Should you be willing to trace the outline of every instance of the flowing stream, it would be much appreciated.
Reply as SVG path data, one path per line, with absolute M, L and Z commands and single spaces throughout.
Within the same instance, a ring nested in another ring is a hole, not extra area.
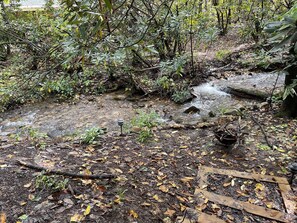
M 208 117 L 210 112 L 219 115 L 229 110 L 252 105 L 260 102 L 235 97 L 227 92 L 228 86 L 232 86 L 237 85 L 245 88 L 261 90 L 270 93 L 275 83 L 277 89 L 281 89 L 284 82 L 284 75 L 279 76 L 274 73 L 261 73 L 263 74 L 245 75 L 233 77 L 226 80 L 217 80 L 206 83 L 199 86 L 193 87 L 193 93 L 196 97 L 189 103 L 182 105 L 177 105 L 170 101 L 165 99 L 149 98 L 131 100 L 125 96 L 124 92 L 118 92 L 96 96 L 82 96 L 70 102 L 57 103 L 52 100 L 45 101 L 40 103 L 26 105 L 20 108 L 0 114 L 0 136 L 5 137 L 19 132 L 26 128 L 32 128 L 44 133 L 53 138 L 82 132 L 87 129 L 95 126 L 105 128 L 109 131 L 119 131 L 117 124 L 117 119 L 124 119 L 126 124 L 136 115 L 139 110 L 149 112 L 153 111 L 159 114 L 163 121 L 174 121 L 177 123 L 185 123 L 194 124 L 200 121 L 204 117 Z M 188 108 L 193 106 L 197 108 L 197 112 L 184 113 Z

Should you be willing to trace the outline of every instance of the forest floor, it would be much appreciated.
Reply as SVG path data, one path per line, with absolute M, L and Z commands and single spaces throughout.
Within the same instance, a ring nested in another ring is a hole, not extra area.
M 121 136 L 117 133 L 107 133 L 98 144 L 86 146 L 76 141 L 59 140 L 47 141 L 45 149 L 36 149 L 30 140 L 17 143 L 10 141 L 2 142 L 0 163 L 1 183 L 0 197 L 1 211 L 7 215 L 7 222 L 21 221 L 26 222 L 69 222 L 71 218 L 75 222 L 175 222 L 178 216 L 184 216 L 188 208 L 198 211 L 201 206 L 194 195 L 195 189 L 199 188 L 199 167 L 204 166 L 277 176 L 290 177 L 287 169 L 288 163 L 296 161 L 297 127 L 297 121 L 275 118 L 271 111 L 248 111 L 241 121 L 241 125 L 246 133 L 244 143 L 234 147 L 230 152 L 216 144 L 212 130 L 217 123 L 204 123 L 194 128 L 188 128 L 182 125 L 168 126 L 160 126 L 154 130 L 154 136 L 152 141 L 144 144 L 137 141 L 137 134 L 130 134 Z M 209 179 L 208 190 L 222 195 L 230 195 L 235 199 L 285 212 L 283 201 L 277 184 L 269 184 L 261 182 L 233 177 L 227 177 L 212 175 Z M 100 175 L 109 174 L 115 175 L 114 179 L 95 180 L 70 178 L 65 190 L 55 190 L 51 182 L 61 183 L 66 177 L 37 177 L 41 174 L 34 169 L 18 166 L 14 160 L 20 160 L 30 163 L 34 163 L 47 168 L 68 172 Z M 228 222 L 277 222 L 225 206 L 206 201 L 201 211 L 210 214 L 214 214 Z M 265 130 L 269 141 L 275 147 L 272 149 L 268 147 L 260 128 L 249 116 L 256 118 Z M 296 196 L 297 180 L 291 185 Z M 39 182 L 42 188 L 37 188 Z
M 107 132 L 96 144 L 86 145 L 75 139 L 63 138 L 43 140 L 40 146 L 40 141 L 27 138 L 20 141 L 10 138 L 2 138 L 0 148 L 0 222 L 102 222 L 119 223 L 132 222 L 147 223 L 162 222 L 166 223 L 177 222 L 207 222 L 199 219 L 203 213 L 216 216 L 218 220 L 209 222 L 238 222 L 293 222 L 293 212 L 297 212 L 296 207 L 288 211 L 278 184 L 260 181 L 253 178 L 253 174 L 259 174 L 289 178 L 288 164 L 297 161 L 297 120 L 276 117 L 275 112 L 278 108 L 278 104 L 273 104 L 273 109 L 259 102 L 258 106 L 243 111 L 240 117 L 236 115 L 230 115 L 204 121 L 194 126 L 179 124 L 165 123 L 153 128 L 153 138 L 147 143 L 139 143 L 137 132 L 121 135 L 117 132 Z M 223 204 L 196 193 L 198 189 L 229 197 L 250 204 L 277 211 L 275 215 L 259 216 L 239 205 L 231 207 L 227 203 Z M 238 142 L 231 149 L 227 149 L 215 140 L 214 130 L 229 123 L 240 135 Z M 202 167 L 208 167 L 246 172 L 251 175 L 251 179 L 219 174 L 210 174 L 206 180 L 207 184 L 201 186 L 201 171 Z M 66 173 L 85 174 L 84 178 L 54 175 L 45 173 L 41 174 L 36 169 L 22 165 L 18 161 Z M 291 185 L 292 191 L 289 198 L 291 203 L 297 202 L 297 178 Z M 91 175 L 103 176 L 110 173 L 115 178 L 107 179 L 86 179 Z

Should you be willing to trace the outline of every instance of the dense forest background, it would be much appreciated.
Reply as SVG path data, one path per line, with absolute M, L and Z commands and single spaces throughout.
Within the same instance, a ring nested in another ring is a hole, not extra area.
M 296 30 L 297 6 L 295 0 L 263 0 L 259 1 L 249 0 L 169 0 L 159 1 L 125 0 L 113 1 L 109 0 L 79 1 L 70 0 L 60 1 L 58 6 L 52 1 L 46 1 L 45 8 L 28 10 L 19 7 L 19 1 L 1 0 L 0 48 L 1 70 L 1 106 L 3 110 L 17 104 L 41 99 L 54 94 L 65 98 L 74 96 L 78 92 L 86 94 L 97 94 L 122 88 L 133 93 L 138 91 L 148 94 L 157 94 L 169 97 L 180 104 L 190 97 L 189 86 L 202 81 L 205 76 L 205 64 L 199 62 L 198 50 L 205 51 L 215 43 L 219 44 L 220 38 L 230 32 L 234 32 L 242 42 L 254 43 L 254 63 L 265 69 L 273 63 L 278 65 L 274 69 L 281 69 L 295 66 L 296 52 Z M 293 73 L 286 82 L 288 87 L 283 97 L 291 100 L 286 104 L 291 104 L 296 88 L 294 68 Z M 231 52 L 227 50 L 217 51 L 216 58 L 223 58 Z M 296 116 L 296 112 L 288 112 L 292 116 Z
M 0 0 L 0 223 L 63 222 L 157 223 L 224 222 L 247 223 L 296 222 L 297 167 L 297 0 L 73 0 L 45 1 L 37 5 L 32 5 L 37 1 Z

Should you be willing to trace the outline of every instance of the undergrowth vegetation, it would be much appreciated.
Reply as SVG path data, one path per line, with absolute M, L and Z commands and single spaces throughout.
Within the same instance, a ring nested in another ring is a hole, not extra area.
M 1 1 L 0 34 L 0 101 L 1 111 L 29 101 L 41 100 L 54 95 L 64 100 L 77 94 L 99 94 L 121 88 L 129 89 L 132 93 L 136 91 L 146 94 L 156 94 L 168 97 L 178 103 L 183 103 L 190 98 L 189 88 L 194 78 L 198 83 L 203 77 L 203 70 L 194 55 L 198 49 L 206 49 L 232 29 L 239 31 L 240 38 L 252 40 L 258 43 L 265 42 L 267 35 L 262 32 L 264 25 L 269 21 L 276 19 L 293 7 L 294 1 L 253 2 L 247 1 L 181 1 L 177 0 L 169 1 L 119 1 L 111 2 L 107 0 L 80 1 L 62 0 L 59 8 L 53 7 L 54 1 L 47 1 L 44 10 L 24 11 L 19 8 L 15 1 Z M 267 49 L 259 50 L 259 67 L 266 67 L 271 61 L 266 55 Z M 216 53 L 217 60 L 223 60 L 231 54 L 228 50 L 221 50 Z
M 153 112 L 147 113 L 143 111 L 139 111 L 138 115 L 131 120 L 131 125 L 132 127 L 136 127 L 140 130 L 139 131 L 138 141 L 142 142 L 146 142 L 147 141 L 153 137 L 153 128 L 157 126 L 159 122 L 158 120 L 159 118 L 158 114 L 155 112 Z

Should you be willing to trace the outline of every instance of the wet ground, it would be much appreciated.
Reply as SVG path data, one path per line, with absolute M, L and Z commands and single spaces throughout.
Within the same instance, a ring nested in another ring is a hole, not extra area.
M 123 92 L 118 92 L 97 96 L 78 96 L 71 101 L 59 103 L 52 100 L 36 104 L 29 105 L 1 114 L 0 123 L 0 135 L 5 136 L 14 133 L 18 133 L 23 127 L 35 129 L 53 138 L 68 135 L 79 134 L 91 127 L 99 127 L 108 129 L 108 131 L 118 131 L 117 119 L 122 119 L 127 123 L 141 110 L 147 112 L 156 112 L 163 121 L 168 122 L 172 120 L 178 123 L 189 124 L 196 124 L 201 121 L 201 118 L 208 118 L 210 112 L 217 116 L 232 111 L 257 104 L 259 102 L 252 100 L 248 100 L 232 96 L 228 93 L 228 86 L 243 86 L 247 89 L 252 89 L 256 88 L 265 92 L 271 92 L 277 77 L 275 73 L 265 73 L 261 74 L 246 75 L 231 77 L 226 80 L 225 79 L 212 81 L 193 88 L 193 94 L 197 97 L 189 103 L 182 105 L 177 105 L 170 101 L 165 99 L 155 98 L 144 98 L 140 97 L 130 98 Z M 192 106 L 198 107 L 198 111 L 187 114 L 183 111 Z M 279 77 L 276 85 L 277 89 L 282 88 L 284 77 L 283 75 Z

